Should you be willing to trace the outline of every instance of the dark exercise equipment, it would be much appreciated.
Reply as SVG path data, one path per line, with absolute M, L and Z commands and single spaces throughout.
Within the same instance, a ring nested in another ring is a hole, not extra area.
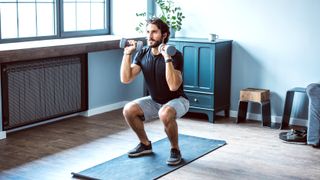
M 130 46 L 130 45 L 127 39 L 126 38 L 122 38 L 120 41 L 119 46 L 120 48 L 124 48 L 128 46 Z M 140 51 L 143 47 L 143 42 L 141 41 L 136 41 L 136 51 Z
M 164 49 L 163 52 L 164 51 L 170 56 L 172 56 L 176 54 L 176 48 L 175 47 L 171 45 L 162 44 L 160 44 L 158 48 L 158 51 L 161 52 L 162 52 L 162 48 L 163 50 Z M 163 48 L 164 45 L 166 46 Z

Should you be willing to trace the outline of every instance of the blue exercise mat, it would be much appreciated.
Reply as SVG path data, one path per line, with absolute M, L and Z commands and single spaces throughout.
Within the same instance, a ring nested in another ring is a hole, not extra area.
M 226 142 L 222 140 L 217 140 L 179 134 L 179 145 L 181 152 L 183 160 L 179 165 L 175 166 L 170 166 L 166 164 L 166 161 L 169 156 L 170 152 L 170 141 L 166 138 L 162 139 L 152 144 L 153 150 L 153 154 L 148 155 L 134 158 L 129 158 L 127 154 L 118 157 L 103 163 L 82 171 L 78 173 L 72 173 L 73 177 L 85 179 L 99 179 L 103 180 L 107 179 L 118 180 L 116 179 L 122 180 L 126 179 L 135 180 L 141 180 L 156 179 L 161 177 L 203 156 L 213 151 L 226 144 Z M 128 146 L 128 151 L 130 148 Z

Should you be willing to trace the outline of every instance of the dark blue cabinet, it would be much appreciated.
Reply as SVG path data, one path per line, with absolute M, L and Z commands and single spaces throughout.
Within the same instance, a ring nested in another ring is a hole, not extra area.
M 169 44 L 174 45 L 183 53 L 184 59 L 184 72 L 183 76 L 184 82 L 184 89 L 190 101 L 190 112 L 206 113 L 210 122 L 214 122 L 215 112 L 224 111 L 225 116 L 229 116 L 230 102 L 230 90 L 231 68 L 231 56 L 232 40 L 223 40 L 209 41 L 205 39 L 189 38 L 175 38 L 170 40 Z

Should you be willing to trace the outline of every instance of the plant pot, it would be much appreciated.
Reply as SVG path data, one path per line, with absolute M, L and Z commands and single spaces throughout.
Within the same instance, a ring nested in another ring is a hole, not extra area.
M 170 38 L 175 38 L 175 29 L 174 29 L 170 27 Z

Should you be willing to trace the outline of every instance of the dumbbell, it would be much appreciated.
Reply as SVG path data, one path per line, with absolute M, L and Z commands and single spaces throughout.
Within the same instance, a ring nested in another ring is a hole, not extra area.
M 170 45 L 160 44 L 158 48 L 158 51 L 161 52 L 162 52 L 162 47 L 165 46 L 164 51 L 170 56 L 172 56 L 176 54 L 176 48 L 174 46 Z
M 130 45 L 127 39 L 125 38 L 123 38 L 121 39 L 119 44 L 120 48 L 124 48 L 128 46 L 130 46 Z M 143 47 L 143 42 L 141 41 L 136 41 L 136 51 L 138 51 L 142 49 Z

